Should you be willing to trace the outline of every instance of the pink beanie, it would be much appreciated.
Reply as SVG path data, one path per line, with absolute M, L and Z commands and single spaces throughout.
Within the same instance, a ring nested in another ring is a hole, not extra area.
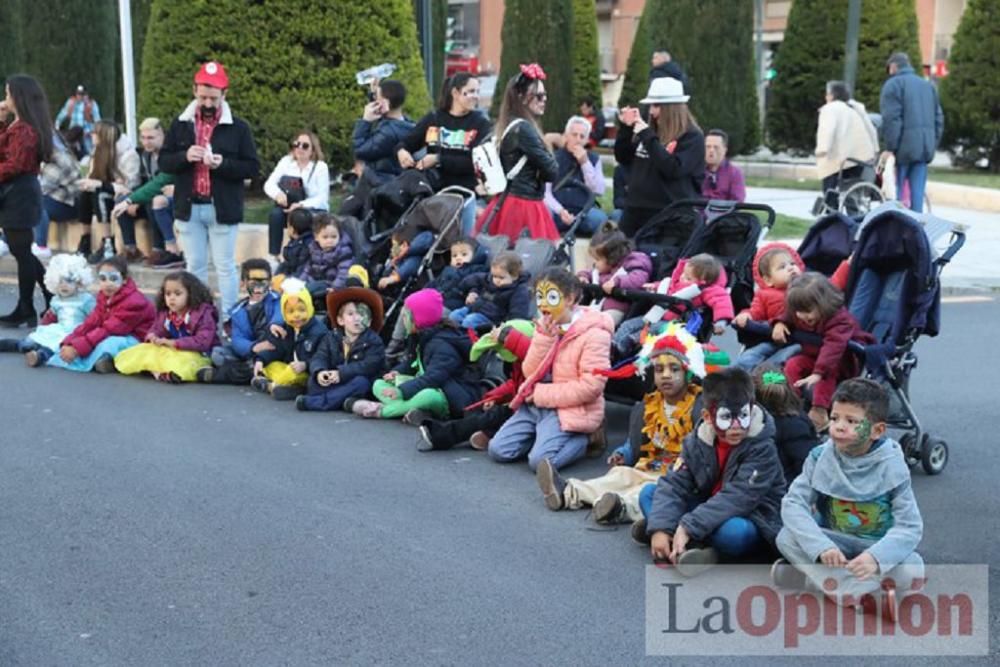
M 426 329 L 434 326 L 441 321 L 443 313 L 443 297 L 436 289 L 425 288 L 414 293 L 405 299 L 404 304 L 410 310 L 413 317 L 413 323 L 416 329 Z

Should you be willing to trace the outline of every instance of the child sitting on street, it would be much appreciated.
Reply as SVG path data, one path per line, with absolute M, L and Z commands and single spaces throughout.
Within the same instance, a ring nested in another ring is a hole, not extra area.
M 246 260 L 241 266 L 241 289 L 246 290 L 247 296 L 238 302 L 230 312 L 231 334 L 230 343 L 214 347 L 210 354 L 213 365 L 198 370 L 198 381 L 205 383 L 247 385 L 252 376 L 252 356 L 259 351 L 271 349 L 271 344 L 266 340 L 271 324 L 281 324 L 280 294 L 271 289 L 272 277 L 269 261 L 258 258 Z
M 418 232 L 414 226 L 406 225 L 392 232 L 391 241 L 390 256 L 380 272 L 380 277 L 377 283 L 379 292 L 384 292 L 390 287 L 404 283 L 416 274 L 424 257 L 434 242 L 434 234 L 429 231 Z
M 464 279 L 461 284 L 462 288 L 467 291 L 465 306 L 451 312 L 450 318 L 463 329 L 475 329 L 493 327 L 502 322 L 511 319 L 529 319 L 532 314 L 531 293 L 528 285 L 529 277 L 523 273 L 523 265 L 519 255 L 511 251 L 505 251 L 497 254 L 491 263 L 489 274 L 474 274 Z
M 345 408 L 362 417 L 391 419 L 403 417 L 405 423 L 417 426 L 430 416 L 441 418 L 460 416 L 465 407 L 477 401 L 481 391 L 475 371 L 469 362 L 471 339 L 443 316 L 443 297 L 435 290 L 425 288 L 414 293 L 405 299 L 400 317 L 405 318 L 404 325 L 408 335 L 417 339 L 417 358 L 413 363 L 403 362 L 374 383 L 373 390 L 376 401 L 360 399 L 348 401 Z
M 333 326 L 322 338 L 309 363 L 309 377 L 306 394 L 296 397 L 296 408 L 302 411 L 330 411 L 342 409 L 347 399 L 367 396 L 373 383 L 380 375 L 385 364 L 384 345 L 378 333 L 383 323 L 383 306 L 381 296 L 375 291 L 359 286 L 349 286 L 327 294 L 326 301 L 328 316 Z
M 834 601 L 847 607 L 866 602 L 862 599 L 883 588 L 882 612 L 894 622 L 896 613 L 896 592 L 889 579 L 904 590 L 923 578 L 924 564 L 916 549 L 922 537 L 923 523 L 911 484 L 910 472 L 899 444 L 885 434 L 890 402 L 886 390 L 870 379 L 846 379 L 833 395 L 829 440 L 809 453 L 800 475 L 792 482 L 780 508 L 784 525 L 777 538 L 777 546 L 784 558 L 776 561 L 771 574 L 778 587 L 821 590 L 828 579 L 836 580 L 836 587 L 825 589 Z
M 785 362 L 785 373 L 790 384 L 799 392 L 812 387 L 811 407 L 808 414 L 818 432 L 824 432 L 829 422 L 828 412 L 833 393 L 839 381 L 857 376 L 861 370 L 861 364 L 857 357 L 846 349 L 851 340 L 870 345 L 876 339 L 861 327 L 845 306 L 842 292 L 832 285 L 826 277 L 816 272 L 807 272 L 795 278 L 788 287 L 784 320 L 775 324 L 771 335 L 775 342 L 785 344 L 791 331 L 798 330 L 819 335 L 822 339 L 820 344 L 802 344 L 800 352 Z
M 537 478 L 546 505 L 550 510 L 577 509 L 593 505 L 592 515 L 596 523 L 603 524 L 640 521 L 643 517 L 639 501 L 640 492 L 648 484 L 653 484 L 670 469 L 681 450 L 683 439 L 690 433 L 701 410 L 701 387 L 692 381 L 705 375 L 704 354 L 700 343 L 676 321 L 661 335 L 647 337 L 637 360 L 627 368 L 613 370 L 607 374 L 618 378 L 634 373 L 643 375 L 649 367 L 653 368 L 655 390 L 645 395 L 642 401 L 634 406 L 630 418 L 629 441 L 614 451 L 607 462 L 611 469 L 603 476 L 586 480 L 574 478 L 563 480 L 546 459 L 539 464 Z
M 733 304 L 727 288 L 727 279 L 725 271 L 718 259 L 706 252 L 687 259 L 679 259 L 669 282 L 647 283 L 644 287 L 650 291 L 659 292 L 666 286 L 666 294 L 688 299 L 697 309 L 706 306 L 710 309 L 715 334 L 721 334 L 728 322 L 733 319 Z M 639 347 L 640 332 L 649 324 L 651 332 L 656 333 L 663 329 L 663 323 L 678 318 L 677 312 L 655 305 L 645 316 L 633 318 L 623 322 L 614 335 L 614 348 L 619 358 L 628 356 Z
M 26 353 L 26 361 L 30 367 L 45 364 L 70 370 L 85 372 L 115 373 L 114 357 L 121 351 L 138 344 L 140 339 L 144 339 L 152 326 L 156 315 L 155 307 L 140 291 L 128 274 L 128 265 L 125 259 L 118 255 L 101 261 L 97 266 L 98 290 L 96 305 L 86 319 L 61 342 L 58 355 L 53 355 L 46 347 Z
M 765 364 L 757 367 L 752 375 L 754 381 L 756 400 L 774 419 L 776 432 L 775 439 L 785 478 L 789 483 L 801 472 L 804 461 L 812 449 L 820 444 L 813 425 L 804 412 L 801 400 L 790 386 L 786 377 L 778 367 Z
M 312 296 L 324 298 L 327 291 L 338 289 L 346 285 L 349 270 L 354 263 L 354 252 L 350 236 L 342 232 L 338 219 L 323 211 L 314 216 L 313 229 L 314 239 L 309 248 L 309 256 L 297 277 L 306 282 Z
M 289 277 L 282 283 L 282 295 L 280 301 L 283 324 L 271 324 L 267 340 L 271 345 L 255 353 L 254 358 L 252 388 L 269 394 L 276 400 L 291 400 L 305 391 L 308 378 L 308 364 L 315 353 L 321 339 L 328 329 L 322 320 L 316 316 L 311 296 L 303 281 Z
M 787 287 L 794 278 L 806 270 L 796 251 L 784 243 L 769 243 L 757 251 L 753 266 L 753 272 L 756 288 L 750 307 L 736 315 L 732 322 L 735 327 L 742 328 L 750 321 L 765 323 L 769 326 L 784 319 Z M 742 350 L 734 365 L 748 371 L 763 363 L 779 365 L 798 352 L 799 348 L 793 345 L 782 348 L 769 339 Z
M 196 381 L 198 370 L 212 365 L 208 355 L 219 342 L 217 312 L 209 289 L 194 275 L 184 270 L 167 274 L 161 286 L 156 300 L 157 314 L 154 324 L 142 343 L 121 352 L 115 358 L 115 365 L 120 374 L 131 375 L 148 372 L 157 380 L 174 384 Z
M 720 557 L 737 562 L 771 547 L 780 528 L 780 503 L 786 487 L 774 440 L 774 421 L 754 400 L 753 384 L 749 375 L 740 368 L 729 368 L 720 372 L 707 375 L 703 384 L 701 421 L 684 442 L 680 456 L 669 473 L 661 477 L 657 485 L 647 523 L 653 560 L 675 564 L 681 576 L 692 576 L 717 563 Z
M 484 274 L 489 272 L 486 250 L 478 245 L 474 239 L 468 238 L 461 238 L 450 245 L 450 265 L 444 269 L 436 279 L 427 285 L 437 290 L 443 294 L 445 308 L 452 312 L 465 306 L 466 290 L 462 288 L 462 281 L 474 274 Z
M 529 467 L 535 471 L 543 459 L 549 459 L 553 468 L 558 470 L 583 457 L 591 435 L 601 429 L 604 417 L 604 390 L 606 378 L 594 372 L 609 367 L 610 342 L 613 326 L 610 316 L 578 305 L 582 289 L 578 279 L 567 269 L 553 267 L 544 271 L 535 283 L 535 298 L 539 314 L 534 335 L 523 365 L 526 378 L 509 406 L 514 412 L 490 441 L 488 448 L 489 456 L 499 462 L 512 462 L 527 455 Z
M 275 289 L 280 291 L 280 283 L 287 276 L 298 276 L 310 258 L 310 247 L 314 240 L 313 227 L 313 214 L 310 209 L 298 208 L 289 213 L 287 225 L 289 240 L 280 253 L 283 260 L 274 270 Z
M 614 288 L 638 290 L 651 279 L 652 263 L 647 254 L 633 250 L 631 242 L 615 224 L 608 222 L 601 227 L 591 240 L 589 253 L 594 262 L 592 271 L 581 271 L 577 274 L 582 282 L 600 286 L 605 294 L 610 294 Z M 620 325 L 630 306 L 625 302 L 607 297 L 601 300 L 599 309 L 611 316 L 615 326 Z

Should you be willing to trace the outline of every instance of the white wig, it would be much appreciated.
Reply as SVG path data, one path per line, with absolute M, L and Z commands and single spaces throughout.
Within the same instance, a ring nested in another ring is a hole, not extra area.
M 47 289 L 51 292 L 55 293 L 60 282 L 77 283 L 83 290 L 91 285 L 94 279 L 93 273 L 84 256 L 76 254 L 56 254 L 50 261 L 45 273 L 44 282 Z

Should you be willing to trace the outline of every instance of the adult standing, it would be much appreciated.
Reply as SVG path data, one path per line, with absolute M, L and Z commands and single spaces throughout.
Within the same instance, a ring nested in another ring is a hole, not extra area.
M 649 75 L 649 83 L 658 78 L 672 78 L 681 82 L 684 92 L 687 93 L 689 88 L 689 83 L 686 75 L 682 68 L 677 62 L 673 61 L 671 54 L 664 48 L 660 48 L 653 52 L 651 59 L 651 67 Z
M 546 76 L 539 64 L 520 65 L 520 72 L 509 80 L 506 86 L 495 131 L 500 140 L 498 149 L 501 165 L 508 178 L 507 190 L 494 198 L 484 210 L 477 224 L 477 231 L 495 235 L 506 235 L 513 243 L 525 229 L 531 238 L 557 241 L 560 236 L 549 210 L 543 202 L 546 184 L 555 181 L 558 175 L 558 165 L 544 143 L 538 121 L 544 113 L 547 99 L 544 83 Z
M 620 229 L 628 236 L 632 236 L 651 218 L 674 201 L 699 197 L 705 169 L 705 138 L 686 105 L 690 97 L 683 93 L 682 82 L 672 78 L 658 78 L 651 83 L 647 95 L 640 103 L 649 105 L 649 123 L 642 119 L 637 108 L 625 107 L 619 113 L 621 126 L 616 138 L 615 149 L 616 160 L 628 168 L 628 192 Z
M 479 79 L 469 72 L 458 72 L 445 81 L 436 109 L 424 116 L 397 148 L 397 159 L 402 169 L 415 168 L 426 172 L 435 191 L 450 186 L 460 186 L 475 192 L 477 179 L 472 159 L 472 149 L 488 137 L 492 128 L 489 119 L 478 109 Z M 475 199 L 471 197 L 462 214 L 463 232 L 467 234 L 475 223 Z M 418 160 L 413 155 L 425 149 L 427 153 Z
M 97 122 L 102 119 L 98 103 L 90 97 L 85 87 L 81 84 L 77 86 L 74 94 L 69 96 L 55 119 L 56 128 L 61 128 L 68 121 L 67 129 L 80 128 L 81 134 L 81 144 L 84 155 L 89 154 L 92 149 L 91 135 Z
M 4 101 L 0 104 L 0 225 L 6 235 L 10 250 L 17 263 L 18 287 L 18 301 L 14 311 L 0 318 L 0 327 L 36 326 L 37 316 L 33 301 L 35 283 L 39 284 L 47 301 L 51 296 L 43 286 L 44 268 L 31 251 L 34 228 L 41 218 L 42 195 L 38 177 L 41 163 L 51 158 L 54 132 L 47 99 L 37 80 L 27 75 L 13 75 L 6 80 Z
M 244 215 L 244 180 L 259 175 L 259 163 L 253 138 L 246 122 L 234 116 L 225 97 L 230 82 L 223 66 L 216 62 L 207 62 L 199 69 L 194 78 L 193 94 L 195 98 L 171 125 L 159 158 L 160 168 L 175 175 L 174 194 L 174 210 L 188 270 L 204 282 L 208 282 L 208 255 L 211 251 L 221 293 L 224 318 L 228 322 L 230 310 L 237 302 L 239 283 L 235 257 L 235 249 L 239 225 Z
M 289 213 L 299 208 L 321 211 L 329 211 L 330 176 L 318 136 L 311 131 L 303 130 L 291 140 L 289 154 L 282 157 L 264 184 L 264 193 L 276 203 L 269 215 L 269 253 L 273 263 L 280 263 L 279 256 Z
M 879 147 L 877 133 L 862 103 L 852 100 L 846 83 L 842 81 L 829 81 L 826 85 L 825 105 L 819 111 L 815 154 L 817 159 L 817 172 L 822 182 L 822 187 L 828 208 L 835 210 L 839 207 L 838 180 L 861 178 L 866 165 L 874 166 Z
M 705 158 L 706 168 L 701 190 L 703 198 L 710 199 L 743 202 L 746 196 L 745 180 L 741 170 L 737 166 L 727 159 L 728 143 L 728 135 L 723 129 L 710 129 L 705 136 Z
M 880 110 L 882 117 L 882 130 L 885 143 L 884 159 L 893 154 L 896 165 L 896 186 L 897 198 L 904 190 L 904 184 L 909 183 L 911 207 L 915 212 L 922 212 L 928 165 L 932 160 L 943 131 L 944 119 L 936 88 L 916 74 L 906 53 L 898 52 L 891 56 L 887 62 L 888 79 L 882 87 L 880 98 Z
M 79 195 L 78 183 L 80 175 L 80 165 L 74 153 L 61 138 L 60 133 L 56 132 L 53 136 L 53 150 L 51 159 L 42 164 L 39 179 L 43 197 L 40 221 L 36 228 L 36 239 L 32 251 L 41 260 L 47 259 L 53 255 L 47 244 L 50 222 L 69 222 L 77 219 L 77 199 Z
M 590 121 L 585 116 L 573 116 L 567 121 L 561 143 L 562 147 L 555 151 L 555 159 L 559 170 L 554 183 L 546 183 L 544 200 L 560 232 L 567 231 L 574 218 L 583 211 L 590 194 L 597 198 L 605 193 L 606 184 L 599 156 L 586 148 L 591 129 Z M 609 217 L 599 206 L 595 205 L 588 209 L 577 231 L 590 237 Z

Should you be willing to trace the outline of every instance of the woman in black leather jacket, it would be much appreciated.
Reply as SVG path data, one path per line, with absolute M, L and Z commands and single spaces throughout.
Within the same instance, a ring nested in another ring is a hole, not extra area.
M 551 215 L 543 202 L 545 184 L 557 180 L 558 164 L 543 142 L 538 120 L 544 113 L 547 98 L 544 85 L 545 73 L 538 64 L 520 65 L 520 73 L 508 81 L 494 134 L 500 138 L 499 153 L 502 166 L 508 177 L 508 189 L 493 199 L 483 212 L 477 225 L 477 231 L 495 235 L 506 235 L 513 243 L 526 229 L 530 238 L 557 241 L 560 237 Z

